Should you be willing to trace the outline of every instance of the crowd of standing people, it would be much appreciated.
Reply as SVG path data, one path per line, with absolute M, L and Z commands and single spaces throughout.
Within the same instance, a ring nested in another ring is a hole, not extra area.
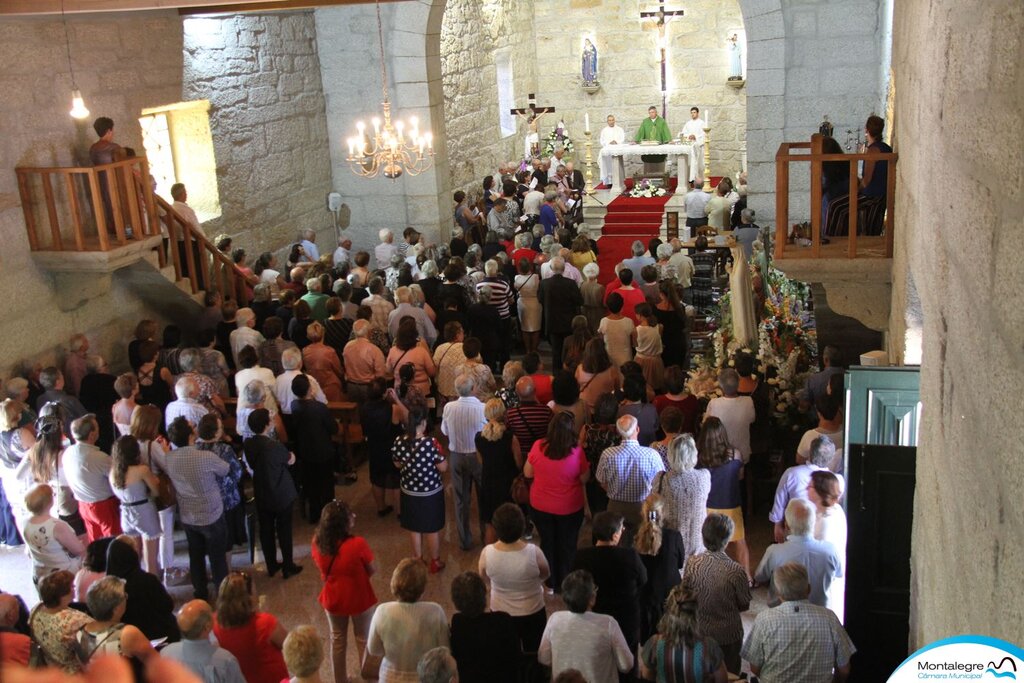
M 130 371 L 113 376 L 82 334 L 72 338 L 64 367 L 35 368 L 6 382 L 0 429 L 4 543 L 25 543 L 40 600 L 27 629 L 47 662 L 77 672 L 97 653 L 120 654 L 142 667 L 157 654 L 149 640 L 172 642 L 160 652 L 249 683 L 309 677 L 324 655 L 315 633 L 285 627 L 256 606 L 249 575 L 228 572 L 231 547 L 249 542 L 245 508 L 253 507 L 268 576 L 286 580 L 304 570 L 291 547 L 296 514 L 315 526 L 311 558 L 324 583 L 319 599 L 330 624 L 330 657 L 336 683 L 346 683 L 349 623 L 364 667 L 384 681 L 442 680 L 453 661 L 462 680 L 539 680 L 574 670 L 587 681 L 614 681 L 621 675 L 673 681 L 724 680 L 745 661 L 767 681 L 842 679 L 853 649 L 840 626 L 845 545 L 841 466 L 834 440 L 839 396 L 827 378 L 812 402 L 820 424 L 780 483 L 772 515 L 779 541 L 753 569 L 744 539 L 742 482 L 757 414 L 754 372 L 722 371 L 721 394 L 703 410 L 685 386 L 689 365 L 687 289 L 694 265 L 679 244 L 644 244 L 605 287 L 597 283 L 596 244 L 572 219 L 573 187 L 558 170 L 553 189 L 542 162 L 528 175 L 503 174 L 475 207 L 457 192 L 454 220 L 460 228 L 448 244 L 429 244 L 411 227 L 399 239 L 384 229 L 375 248 L 355 251 L 347 239 L 323 257 L 308 234 L 291 252 L 287 270 L 265 253 L 253 268 L 251 304 L 211 292 L 193 330 L 141 320 L 126 350 Z M 396 601 L 378 604 L 369 577 L 378 570 L 370 539 L 357 536 L 351 505 L 335 498 L 335 486 L 355 479 L 331 404 L 346 399 L 357 405 L 375 510 L 382 519 L 394 514 L 409 538 L 411 556 L 394 567 L 390 587 Z M 453 493 L 456 537 L 462 552 L 482 546 L 477 571 L 458 574 L 450 584 L 456 615 L 421 599 L 430 576 L 447 569 L 440 536 L 447 524 L 446 489 Z M 183 578 L 173 559 L 175 527 L 185 532 L 194 598 L 176 613 L 166 588 Z M 772 603 L 745 639 L 740 618 L 758 584 L 768 586 Z M 770 621 L 792 612 L 796 635 L 782 637 Z M 829 678 L 791 677 L 813 661 Z M 557 593 L 568 610 L 548 615 L 546 598 Z M 591 542 L 579 543 L 585 519 L 590 519 Z

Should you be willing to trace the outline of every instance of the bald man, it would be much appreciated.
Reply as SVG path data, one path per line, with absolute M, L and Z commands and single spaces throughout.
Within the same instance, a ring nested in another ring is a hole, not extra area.
M 16 631 L 15 626 L 19 620 L 20 606 L 16 597 L 10 594 L 0 594 L 0 663 L 17 663 L 23 665 L 28 665 L 31 647 L 31 639 L 27 636 Z
M 656 475 L 666 469 L 659 453 L 653 449 L 640 445 L 638 439 L 640 428 L 636 417 L 627 414 L 619 417 L 616 423 L 616 429 L 622 440 L 620 444 L 606 449 L 601 454 L 595 477 L 608 494 L 609 501 L 608 510 L 622 515 L 625 521 L 625 528 L 621 542 L 622 546 L 631 546 L 633 537 L 641 522 L 641 512 L 643 503 L 651 491 L 652 483 Z
M 506 417 L 506 423 L 518 439 L 523 454 L 528 454 L 536 440 L 546 437 L 548 425 L 553 417 L 553 412 L 548 406 L 537 401 L 535 384 L 532 378 L 528 376 L 524 376 L 517 381 L 515 389 L 520 401 L 520 406 L 508 409 Z
M 177 619 L 183 640 L 169 645 L 161 652 L 162 656 L 176 660 L 184 664 L 206 683 L 246 683 L 235 656 L 226 650 L 214 644 L 209 638 L 213 624 L 213 614 L 211 606 L 205 601 L 197 599 L 184 604 Z

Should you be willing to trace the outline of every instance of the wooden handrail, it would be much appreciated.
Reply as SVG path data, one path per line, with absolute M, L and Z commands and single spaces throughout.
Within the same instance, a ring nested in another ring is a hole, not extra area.
M 157 203 L 163 214 L 163 219 L 168 229 L 169 245 L 177 279 L 183 278 L 176 226 L 180 228 L 184 244 L 196 243 L 199 247 L 200 254 L 208 253 L 218 267 L 216 271 L 218 280 L 214 287 L 220 291 L 225 300 L 234 300 L 242 298 L 247 284 L 245 276 L 230 258 L 219 250 L 208 238 L 194 230 L 168 202 L 158 195 L 154 195 Z M 192 292 L 197 294 L 200 290 L 194 255 L 191 248 L 186 248 L 184 258 L 189 271 L 188 275 Z M 228 276 L 230 287 L 224 287 L 221 280 L 224 272 Z M 204 272 L 203 277 L 204 281 L 209 279 L 210 273 Z M 238 300 L 239 305 L 244 306 L 248 301 Z
M 241 306 L 247 303 L 247 279 L 227 255 L 223 254 L 204 236 L 195 231 L 169 204 L 155 193 L 146 157 L 133 157 L 103 165 L 83 167 L 19 167 L 15 169 L 24 214 L 29 245 L 32 251 L 107 251 L 161 235 L 161 218 L 166 227 L 175 280 L 187 278 L 193 295 L 208 289 L 218 289 L 226 300 L 237 300 Z M 162 247 L 159 251 L 161 268 L 166 265 L 167 258 Z M 49 223 L 49 236 L 39 230 L 43 220 Z M 216 266 L 213 273 L 204 272 L 208 261 Z M 61 216 L 70 216 L 69 226 L 61 224 Z M 182 255 L 178 239 L 186 246 Z M 74 240 L 66 238 L 69 231 Z
M 887 179 L 884 255 L 891 258 L 893 252 L 894 228 L 895 171 L 899 155 L 895 152 L 885 153 L 828 154 L 822 152 L 823 136 L 815 134 L 809 142 L 785 142 L 780 145 L 776 155 L 776 224 L 774 258 L 783 258 L 789 235 L 789 164 L 793 162 L 810 162 L 811 184 L 810 218 L 811 226 L 811 256 L 818 259 L 821 255 L 822 207 L 822 164 L 829 162 L 845 162 L 849 164 L 849 213 L 846 258 L 857 258 L 859 185 L 858 176 L 858 165 L 861 161 L 890 162 Z

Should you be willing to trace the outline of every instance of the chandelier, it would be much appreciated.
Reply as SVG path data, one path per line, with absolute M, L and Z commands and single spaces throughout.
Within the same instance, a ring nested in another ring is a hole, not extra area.
M 411 176 L 415 176 L 432 167 L 434 152 L 431 132 L 420 133 L 417 117 L 410 117 L 408 127 L 401 119 L 392 123 L 383 40 L 379 0 L 376 3 L 376 10 L 380 55 L 383 97 L 383 121 L 377 116 L 371 120 L 373 130 L 372 135 L 361 120 L 356 123 L 357 135 L 347 138 L 348 152 L 347 160 L 353 173 L 362 177 L 373 178 L 380 174 L 394 180 L 406 172 Z

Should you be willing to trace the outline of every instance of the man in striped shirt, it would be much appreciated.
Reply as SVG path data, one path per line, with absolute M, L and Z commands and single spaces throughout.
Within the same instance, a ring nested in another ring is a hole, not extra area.
M 461 548 L 466 551 L 473 547 L 473 539 L 470 526 L 471 489 L 475 485 L 477 495 L 478 509 L 482 510 L 480 503 L 481 465 L 476 453 L 475 438 L 485 425 L 484 406 L 474 395 L 475 381 L 471 375 L 463 374 L 456 378 L 455 388 L 459 398 L 446 404 L 443 410 L 441 431 L 449 438 L 450 463 L 455 500 L 457 523 Z M 479 521 L 480 534 L 483 538 L 486 522 L 482 517 Z
M 520 405 L 507 411 L 506 418 L 506 423 L 518 439 L 523 455 L 527 455 L 536 441 L 545 437 L 547 433 L 548 425 L 553 418 L 553 412 L 548 406 L 537 402 L 535 394 L 535 386 L 533 380 L 528 376 L 523 376 L 516 383 L 515 389 L 520 401 Z
M 498 371 L 504 367 L 504 363 L 508 361 L 511 355 L 512 331 L 511 323 L 516 311 L 511 287 L 508 281 L 499 276 L 500 266 L 496 260 L 490 259 L 484 265 L 484 272 L 485 276 L 476 286 L 478 292 L 482 292 L 484 287 L 488 287 L 490 292 L 489 304 L 497 308 L 500 320 L 499 333 L 500 342 L 496 359 Z

